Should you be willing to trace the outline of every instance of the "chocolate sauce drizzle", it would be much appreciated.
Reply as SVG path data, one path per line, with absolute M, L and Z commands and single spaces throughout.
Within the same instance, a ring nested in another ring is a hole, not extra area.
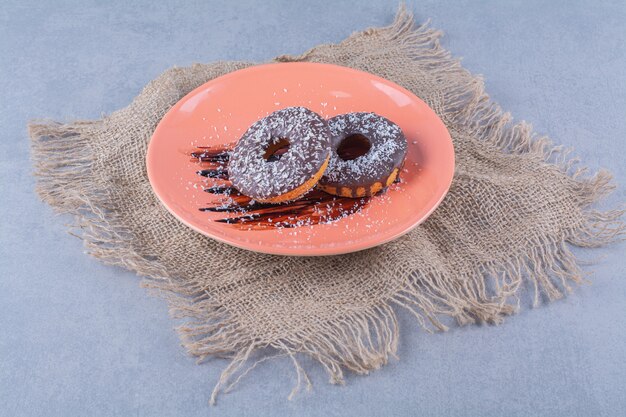
M 302 226 L 309 226 L 331 222 L 350 215 L 358 211 L 369 202 L 369 198 L 350 198 L 334 196 L 315 189 L 296 201 L 282 204 L 266 204 L 257 202 L 237 191 L 228 179 L 228 172 L 227 167 L 229 155 L 229 148 L 198 147 L 190 153 L 191 161 L 199 164 L 202 169 L 196 171 L 199 176 L 216 180 L 215 183 L 203 189 L 207 193 L 218 197 L 207 206 L 198 209 L 205 212 L 222 213 L 226 215 L 213 221 L 221 223 L 230 224 L 242 230 L 265 230 L 275 228 L 292 228 Z

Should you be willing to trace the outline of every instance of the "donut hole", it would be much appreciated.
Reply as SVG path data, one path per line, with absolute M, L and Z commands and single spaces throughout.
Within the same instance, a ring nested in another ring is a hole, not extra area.
M 345 137 L 340 143 L 337 149 L 337 153 L 340 159 L 345 160 L 353 160 L 364 155 L 368 153 L 371 147 L 371 143 L 369 139 L 365 136 L 361 134 L 352 134 Z
M 284 138 L 280 138 L 272 142 L 265 150 L 263 157 L 267 162 L 275 162 L 281 159 L 282 156 L 288 151 L 290 147 L 290 143 L 288 139 Z

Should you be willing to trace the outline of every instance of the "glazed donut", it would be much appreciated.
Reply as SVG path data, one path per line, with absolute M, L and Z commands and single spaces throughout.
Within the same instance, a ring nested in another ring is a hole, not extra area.
M 317 114 L 303 107 L 289 107 L 275 112 L 254 123 L 240 139 L 231 153 L 228 167 L 229 177 L 234 187 L 240 192 L 262 203 L 281 203 L 297 199 L 313 188 L 317 183 L 328 165 L 331 150 L 329 129 L 325 120 Z M 289 145 L 287 151 L 279 156 L 276 151 Z
M 405 158 L 407 149 L 407 141 L 399 126 L 387 119 L 374 113 L 366 113 L 360 112 L 340 115 L 327 120 L 332 136 L 331 142 L 332 150 L 329 165 L 319 182 L 318 187 L 325 192 L 335 195 L 346 197 L 361 197 L 373 195 L 390 185 L 396 180 Z M 356 144 L 361 149 L 365 148 L 365 153 L 352 159 L 354 155 L 345 157 L 345 147 L 355 147 Z

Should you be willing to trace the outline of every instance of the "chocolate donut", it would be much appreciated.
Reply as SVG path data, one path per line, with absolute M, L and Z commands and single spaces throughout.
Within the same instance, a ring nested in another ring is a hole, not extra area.
M 374 113 L 365 113 L 361 112 L 340 115 L 328 120 L 328 124 L 332 137 L 331 141 L 332 149 L 329 165 L 319 182 L 318 187 L 327 193 L 347 197 L 361 197 L 373 195 L 390 185 L 395 181 L 403 164 L 407 149 L 407 141 L 399 126 L 387 119 Z M 346 148 L 355 148 L 354 144 L 363 151 L 365 147 L 365 153 L 355 157 L 346 152 Z
M 330 132 L 324 119 L 317 114 L 303 107 L 290 107 L 275 112 L 254 123 L 239 140 L 231 154 L 228 169 L 233 186 L 241 193 L 263 203 L 281 203 L 296 199 L 303 195 L 316 185 L 329 162 L 331 148 L 330 143 Z M 288 145 L 287 151 L 279 155 L 277 149 L 283 150 Z

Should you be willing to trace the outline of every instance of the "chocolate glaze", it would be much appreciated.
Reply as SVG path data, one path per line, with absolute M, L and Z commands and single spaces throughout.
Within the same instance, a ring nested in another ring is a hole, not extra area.
M 305 197 L 287 204 L 278 205 L 258 203 L 244 200 L 219 202 L 210 207 L 201 208 L 200 210 L 205 211 L 231 214 L 231 216 L 215 220 L 217 222 L 231 224 L 243 229 L 256 230 L 261 230 L 273 228 L 289 228 L 330 222 L 351 214 L 357 211 L 367 203 L 367 199 L 357 199 L 334 197 L 319 190 L 315 190 Z
M 330 149 L 330 132 L 326 123 L 319 115 L 303 107 L 290 107 L 275 112 L 253 124 L 238 141 L 231 155 L 228 170 L 233 185 L 244 194 L 260 200 L 266 200 L 289 192 L 306 183 L 318 172 L 329 157 Z M 278 158 L 269 159 L 266 150 L 286 139 L 289 143 L 289 149 Z
M 369 198 L 361 198 L 357 199 L 333 196 L 318 190 L 314 190 L 301 199 L 289 203 L 276 205 L 259 203 L 239 192 L 228 179 L 228 171 L 224 168 L 228 162 L 230 152 L 226 149 L 218 148 L 200 147 L 190 153 L 192 161 L 202 165 L 204 169 L 197 171 L 200 176 L 213 179 L 214 183 L 202 190 L 216 197 L 210 204 L 198 210 L 215 213 L 223 213 L 224 217 L 217 218 L 214 221 L 231 225 L 242 230 L 266 230 L 276 228 L 292 228 L 300 226 L 313 225 L 332 222 L 356 212 L 368 203 Z
M 229 151 L 220 149 L 216 150 L 212 148 L 203 146 L 199 148 L 191 153 L 192 158 L 196 158 L 200 161 L 211 162 L 228 162 L 229 158 Z
M 407 141 L 399 126 L 387 119 L 374 113 L 350 113 L 333 117 L 327 121 L 332 135 L 331 144 L 332 148 L 331 157 L 328 168 L 320 180 L 320 185 L 335 187 L 345 187 L 352 190 L 362 187 L 367 188 L 378 181 L 383 183 L 395 169 L 401 168 L 407 151 Z M 370 143 L 370 148 L 366 153 L 353 159 L 349 159 L 344 155 L 340 156 L 337 152 L 344 139 L 356 135 L 363 135 Z
M 228 171 L 224 169 L 220 168 L 216 168 L 214 169 L 206 169 L 197 171 L 198 174 L 205 177 L 212 178 L 228 179 L 229 178 Z

